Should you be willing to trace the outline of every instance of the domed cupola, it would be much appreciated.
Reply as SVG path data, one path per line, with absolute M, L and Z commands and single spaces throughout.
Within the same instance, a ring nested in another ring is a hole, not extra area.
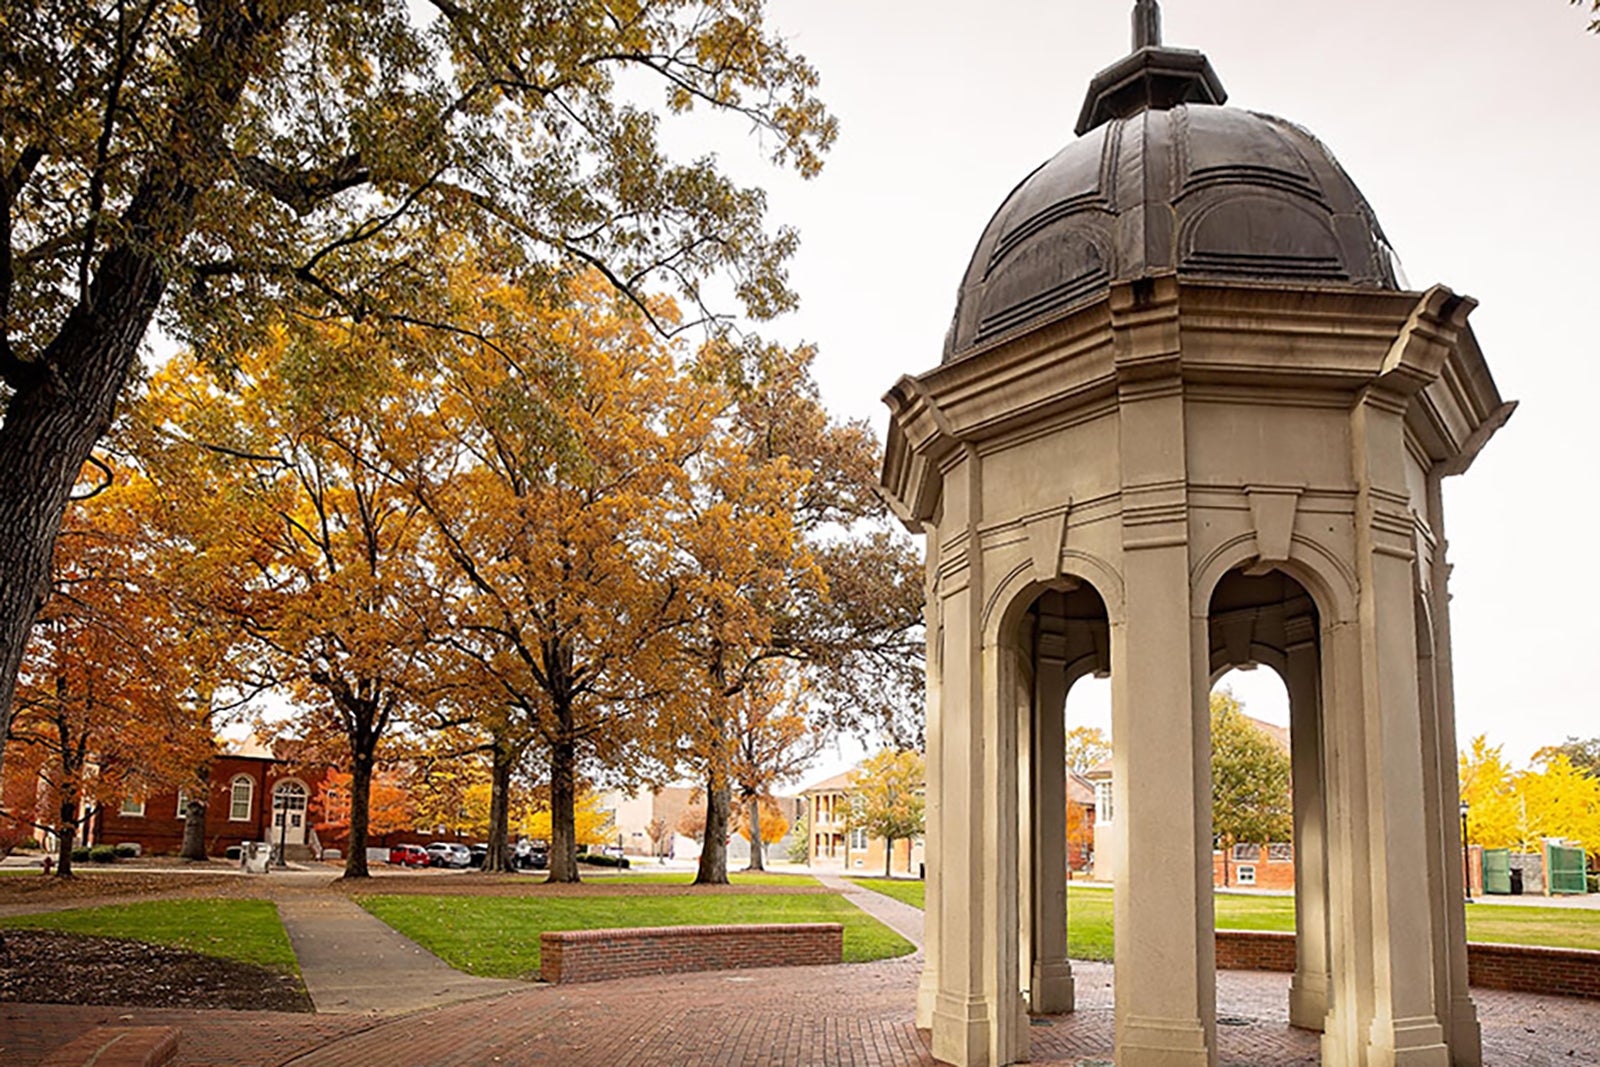
M 1077 123 L 1077 139 L 1027 177 L 1003 202 L 981 237 L 962 284 L 943 359 L 948 363 L 1055 319 L 1103 294 L 1112 283 L 1166 271 L 1189 278 L 1398 289 L 1394 256 L 1369 206 L 1330 152 L 1310 133 L 1286 120 L 1224 105 L 1227 93 L 1203 53 L 1162 46 L 1156 0 L 1139 0 L 1134 12 L 1134 51 L 1093 78 Z

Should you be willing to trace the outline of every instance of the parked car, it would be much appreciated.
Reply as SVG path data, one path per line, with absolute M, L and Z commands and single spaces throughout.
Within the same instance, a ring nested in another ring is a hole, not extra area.
M 548 868 L 548 850 L 546 846 L 540 843 L 525 840 L 517 842 L 513 849 L 512 858 L 513 867 L 519 869 L 528 869 L 543 870 Z
M 470 851 L 464 844 L 439 842 L 429 845 L 426 850 L 430 866 L 457 868 L 467 868 L 470 864 Z
M 415 844 L 402 844 L 392 846 L 389 851 L 388 863 L 395 865 L 401 865 L 411 867 L 426 867 L 430 865 L 430 858 L 428 853 L 422 846 Z
M 482 868 L 485 862 L 488 849 L 487 843 L 476 843 L 469 846 L 469 851 L 470 855 L 469 864 L 472 868 Z

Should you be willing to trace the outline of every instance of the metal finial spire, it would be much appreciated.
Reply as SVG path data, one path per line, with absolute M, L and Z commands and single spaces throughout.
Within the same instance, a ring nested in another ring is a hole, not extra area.
M 1162 44 L 1160 14 L 1158 0 L 1136 0 L 1132 17 L 1133 29 L 1133 50 L 1137 51 L 1146 47 L 1158 47 Z

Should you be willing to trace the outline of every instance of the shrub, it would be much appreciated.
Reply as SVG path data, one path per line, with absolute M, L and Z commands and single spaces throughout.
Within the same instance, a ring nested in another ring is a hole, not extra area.
M 577 856 L 580 862 L 591 865 L 626 869 L 630 867 L 630 863 L 627 857 L 613 856 L 601 853 L 590 853 Z
M 114 856 L 119 859 L 130 858 L 135 858 L 139 856 L 141 850 L 137 844 L 124 843 L 114 846 Z
M 99 863 L 113 863 L 117 857 L 117 850 L 111 845 L 98 845 L 89 849 L 88 858 L 90 862 Z
M 1596 872 L 1587 874 L 1587 889 L 1590 894 L 1600 894 L 1600 872 Z
M 85 846 L 74 847 L 71 851 L 70 857 L 73 862 L 85 862 L 89 860 L 90 853 L 90 849 Z

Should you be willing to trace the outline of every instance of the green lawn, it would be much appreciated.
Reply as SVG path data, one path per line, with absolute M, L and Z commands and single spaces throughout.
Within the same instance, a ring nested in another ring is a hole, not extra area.
M 613 876 L 609 875 L 594 877 L 594 872 L 585 869 L 581 872 L 585 882 L 596 884 L 677 884 L 686 886 L 693 883 L 695 875 L 691 872 L 669 872 L 653 873 L 646 871 L 631 871 Z M 762 872 L 733 872 L 728 876 L 732 885 L 818 886 L 816 879 L 808 875 Z
M 851 877 L 847 881 L 920 909 L 925 909 L 925 883 L 921 880 L 899 879 L 888 879 L 880 877 Z
M 2 919 L 0 927 L 56 930 L 68 933 L 121 938 L 180 947 L 209 955 L 239 960 L 298 975 L 297 963 L 273 902 L 256 900 L 201 899 L 156 901 L 68 910 Z
M 1483 904 L 1467 905 L 1468 940 L 1483 942 L 1600 950 L 1600 910 Z M 1068 923 L 1069 954 L 1075 958 L 1106 960 L 1112 959 L 1112 891 L 1108 887 L 1069 886 Z M 1294 924 L 1293 897 L 1217 894 L 1214 899 L 1216 928 L 1225 929 L 1293 932 Z M 923 908 L 923 882 L 852 879 L 855 883 Z
M 728 895 L 540 897 L 492 897 L 385 895 L 358 897 L 357 901 L 374 915 L 461 970 L 484 976 L 523 977 L 536 975 L 540 961 L 539 933 L 549 930 L 560 930 L 752 923 L 838 922 L 844 925 L 844 960 L 862 962 L 912 953 L 914 946 L 836 894 L 776 895 Z
M 1522 906 L 1473 904 L 1466 907 L 1468 939 L 1472 941 L 1554 947 L 1564 947 L 1600 950 L 1600 910 Z

